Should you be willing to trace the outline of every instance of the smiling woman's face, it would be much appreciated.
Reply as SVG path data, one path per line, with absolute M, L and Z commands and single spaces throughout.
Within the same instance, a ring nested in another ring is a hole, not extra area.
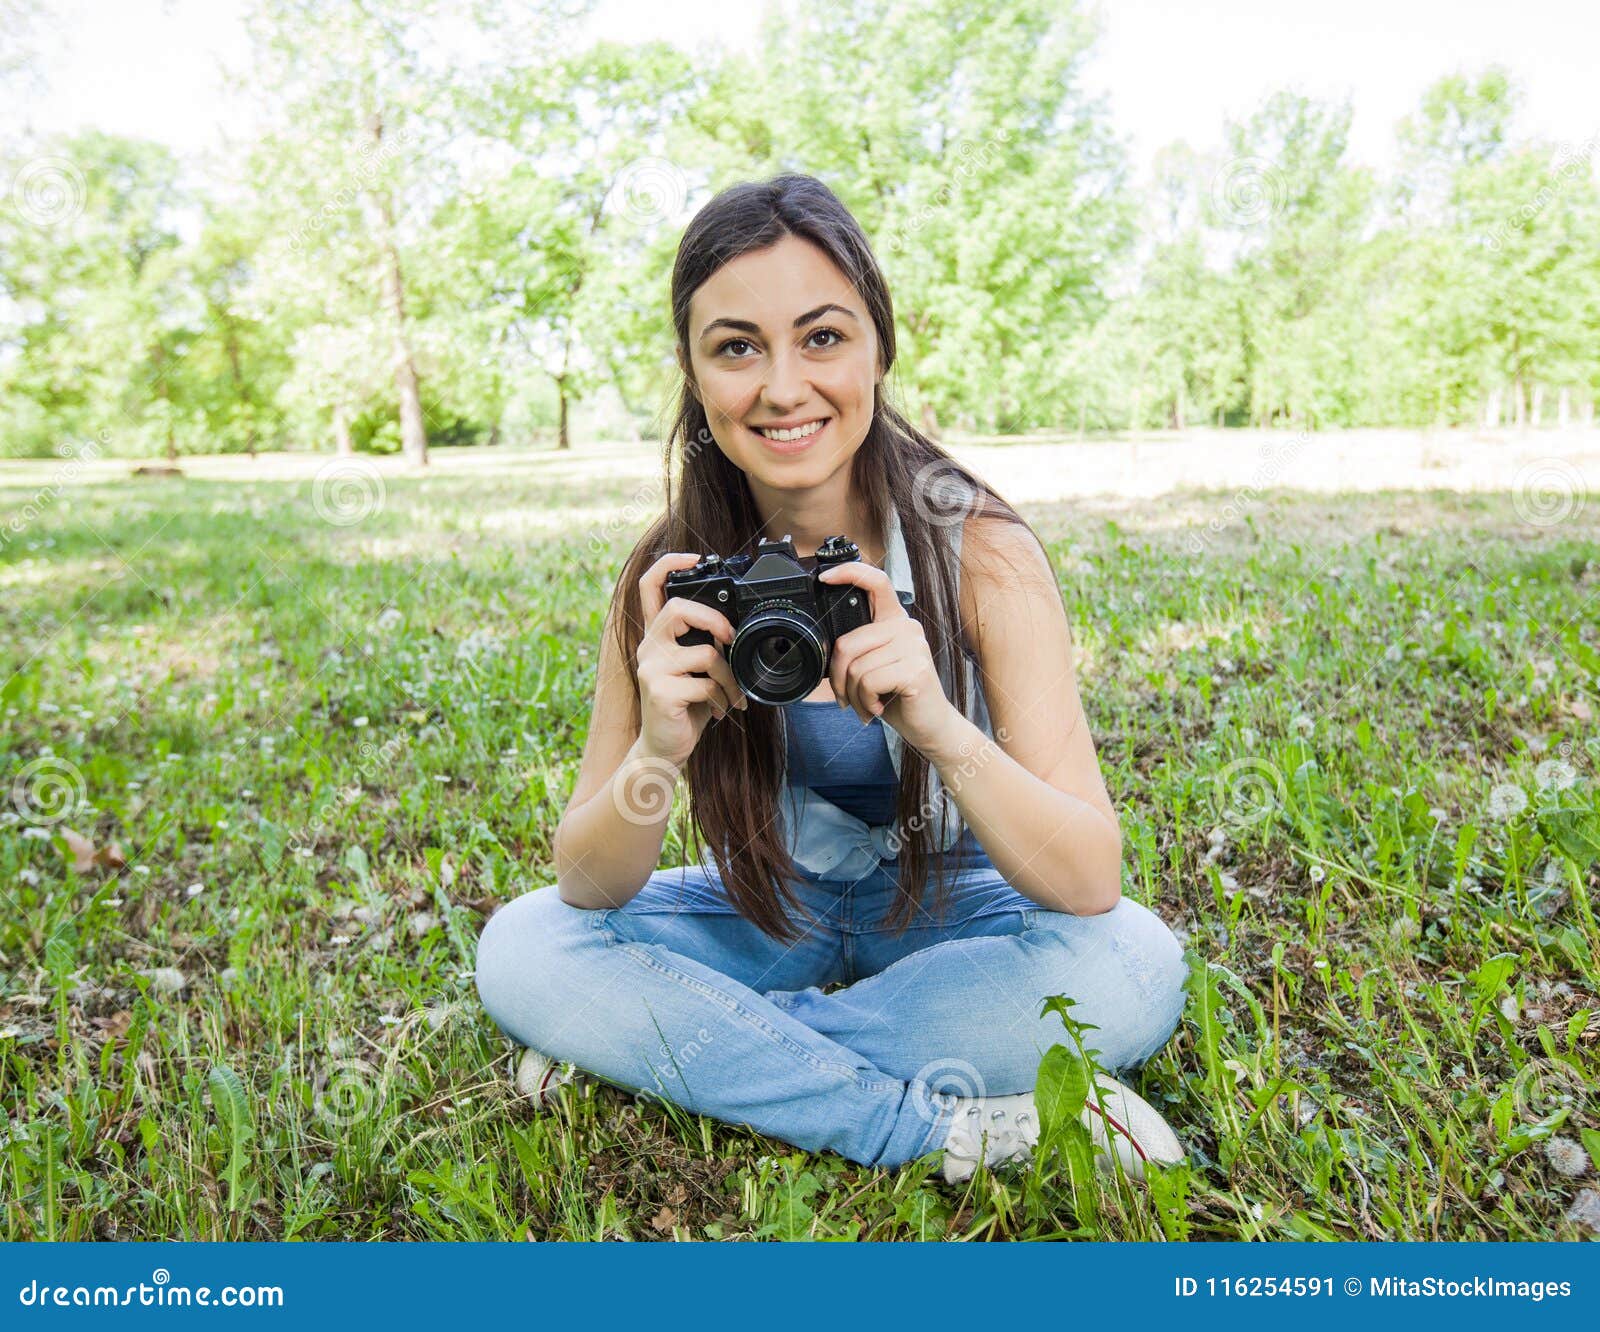
M 858 291 L 821 248 L 802 238 L 787 235 L 768 248 L 742 255 L 721 268 L 692 294 L 689 315 L 690 372 L 717 444 L 749 477 L 756 492 L 812 490 L 839 474 L 865 439 L 872 420 L 875 386 L 879 378 L 877 333 Z

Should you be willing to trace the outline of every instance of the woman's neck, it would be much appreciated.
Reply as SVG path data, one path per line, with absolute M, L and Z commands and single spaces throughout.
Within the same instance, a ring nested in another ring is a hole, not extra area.
M 797 554 L 808 557 L 831 536 L 842 533 L 856 542 L 867 562 L 881 565 L 885 554 L 882 534 L 872 528 L 863 498 L 850 486 L 850 469 L 847 465 L 822 485 L 806 490 L 781 490 L 767 487 L 751 478 L 750 485 L 757 509 L 764 523 L 763 535 L 770 539 L 791 535 Z

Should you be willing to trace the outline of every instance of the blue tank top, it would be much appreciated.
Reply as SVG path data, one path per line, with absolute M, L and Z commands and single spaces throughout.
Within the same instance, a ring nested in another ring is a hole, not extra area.
M 899 781 L 888 748 L 881 718 L 864 726 L 852 710 L 829 699 L 783 705 L 787 749 L 786 782 L 803 788 L 871 827 L 895 825 Z M 960 839 L 947 854 L 963 869 L 992 864 L 969 827 L 963 827 Z
M 868 825 L 875 826 L 893 823 L 899 781 L 888 752 L 880 718 L 862 726 L 855 712 L 829 700 L 802 701 L 784 706 L 788 747 L 787 782 L 804 787 Z

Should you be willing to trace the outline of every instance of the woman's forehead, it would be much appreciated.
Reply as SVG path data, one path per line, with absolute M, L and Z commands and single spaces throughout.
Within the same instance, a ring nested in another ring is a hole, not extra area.
M 825 303 L 836 303 L 863 316 L 861 297 L 848 278 L 821 248 L 799 237 L 785 236 L 771 246 L 741 255 L 715 272 L 694 292 L 690 302 L 691 334 L 697 337 L 706 321 L 719 318 L 746 320 L 767 328 L 788 326 L 791 321 Z

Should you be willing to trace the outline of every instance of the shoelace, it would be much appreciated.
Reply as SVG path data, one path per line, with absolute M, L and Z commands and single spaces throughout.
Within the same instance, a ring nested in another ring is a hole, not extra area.
M 1030 1151 L 1034 1145 L 1028 1134 L 1032 1126 L 1032 1114 L 1026 1110 L 1019 1110 L 1014 1116 L 1005 1109 L 997 1108 L 990 1111 L 987 1124 L 982 1121 L 981 1106 L 968 1106 L 963 1115 L 964 1138 L 969 1138 L 968 1154 L 975 1156 L 987 1134 L 987 1147 L 984 1152 L 985 1164 L 992 1166 Z

